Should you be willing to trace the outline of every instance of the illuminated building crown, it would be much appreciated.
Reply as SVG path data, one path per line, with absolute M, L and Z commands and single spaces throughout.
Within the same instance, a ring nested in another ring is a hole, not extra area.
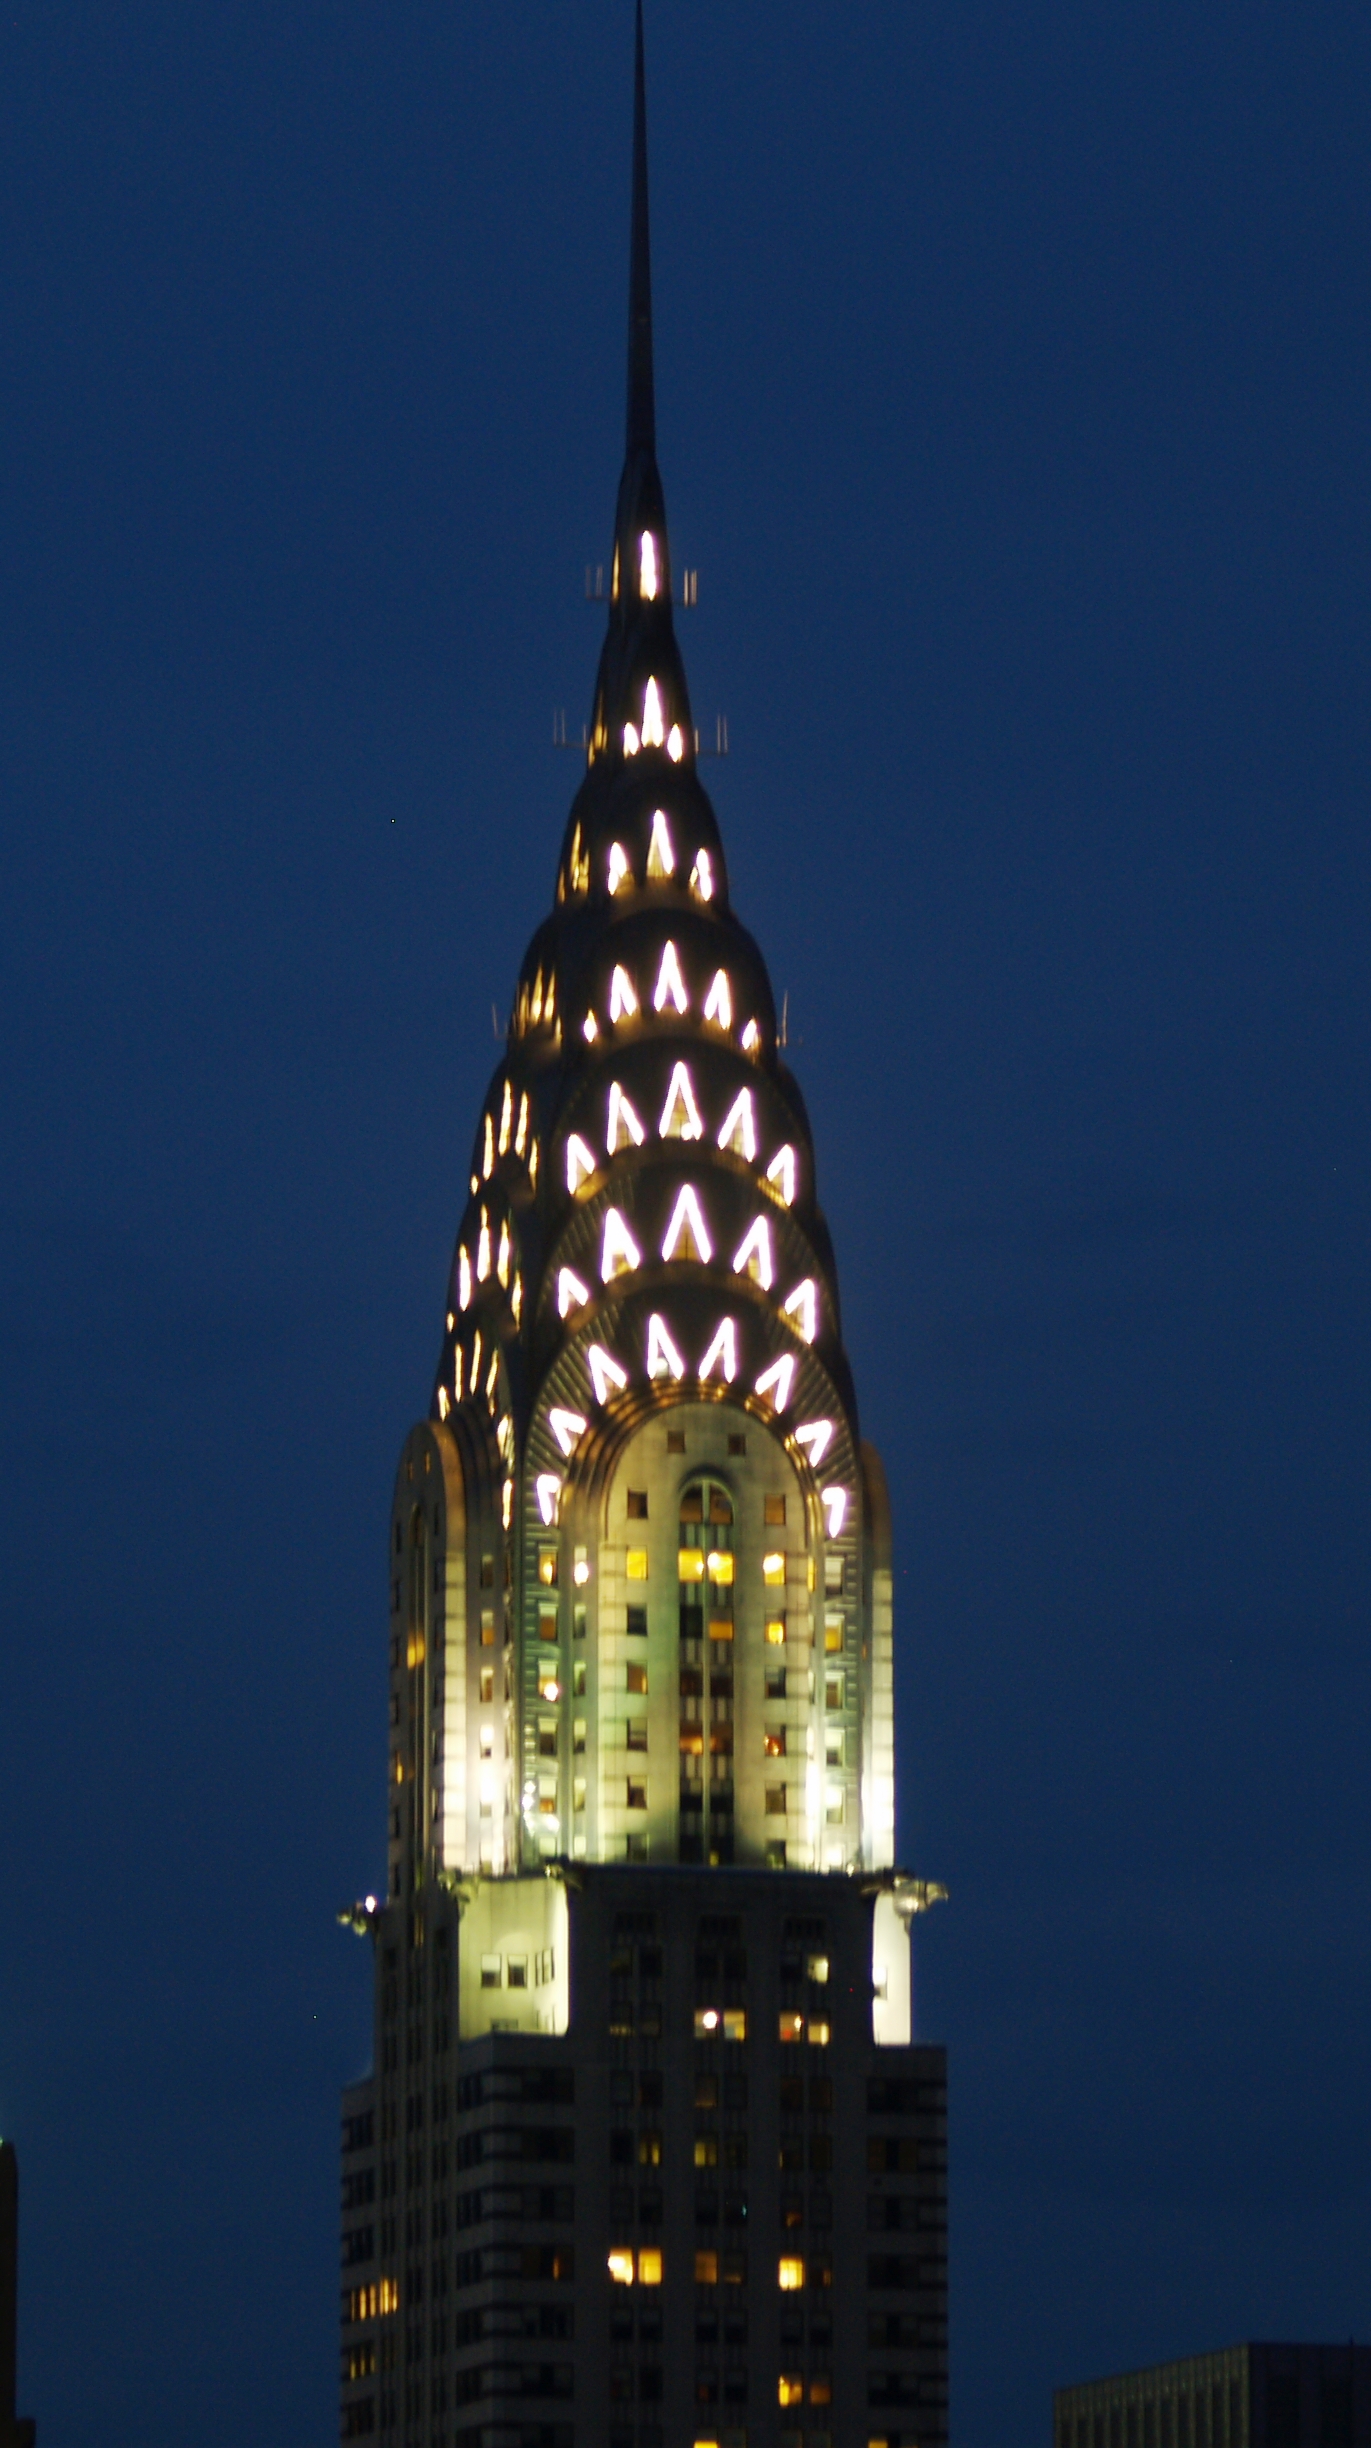
M 607 636 L 600 655 L 585 773 L 567 822 L 553 908 L 524 957 L 505 1050 L 477 1128 L 430 1418 L 459 1453 L 469 1547 L 496 1551 L 515 1670 L 505 1674 L 511 1770 L 504 1808 L 480 1831 L 474 1753 L 460 1803 L 450 1775 L 452 1866 L 540 1854 L 632 1854 L 637 1831 L 655 1858 L 768 1860 L 812 1867 L 888 1862 L 893 1838 L 888 1530 L 876 1456 L 860 1446 L 829 1236 L 815 1198 L 814 1150 L 802 1095 L 778 1049 L 775 1002 L 758 945 L 731 911 L 722 843 L 697 769 L 697 742 L 673 622 L 670 546 L 656 458 L 641 17 L 635 79 L 626 456 L 617 504 Z M 729 1643 L 736 1737 L 756 1735 L 756 1762 L 725 1777 L 703 1713 L 698 1755 L 688 1748 L 687 1684 L 708 1704 Z M 633 1714 L 619 1698 L 637 1692 L 630 1641 L 650 1640 L 653 1675 L 674 1680 L 653 1758 L 634 1778 Z M 700 1614 L 701 1665 L 671 1666 Z

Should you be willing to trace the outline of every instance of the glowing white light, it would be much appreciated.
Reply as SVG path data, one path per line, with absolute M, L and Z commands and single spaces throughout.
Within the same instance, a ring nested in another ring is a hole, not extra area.
M 721 969 L 714 976 L 704 1008 L 704 1019 L 715 1022 L 723 1030 L 728 1030 L 732 1024 L 732 1008 L 730 984 L 726 972 Z
M 507 1219 L 502 1219 L 501 1230 L 497 1253 L 496 1270 L 498 1278 L 502 1286 L 508 1287 L 511 1252 L 511 1241 Z
M 529 1102 L 527 1091 L 521 1095 L 515 1139 L 516 1153 L 522 1157 L 525 1152 L 529 1114 Z
M 702 848 L 698 853 L 691 870 L 690 883 L 698 898 L 707 903 L 712 900 L 715 888 L 711 856 L 707 849 Z
M 459 1248 L 458 1271 L 458 1306 L 463 1313 L 470 1305 L 472 1289 L 472 1281 L 470 1257 L 464 1244 Z
M 611 1206 L 605 1214 L 600 1267 L 601 1278 L 605 1283 L 621 1273 L 635 1270 L 641 1262 L 639 1249 L 620 1213 Z
M 703 1133 L 703 1126 L 695 1100 L 689 1072 L 685 1061 L 678 1061 L 672 1071 L 668 1093 L 659 1124 L 659 1132 L 662 1137 L 679 1137 L 686 1140 L 699 1139 Z
M 609 1091 L 606 1139 L 607 1152 L 612 1156 L 627 1142 L 640 1147 L 644 1139 L 643 1127 L 629 1098 L 616 1080 Z
M 455 1394 L 458 1401 L 462 1400 L 463 1390 L 463 1371 L 464 1355 L 460 1345 L 455 1353 L 454 1382 Z
M 473 1338 L 470 1369 L 470 1384 L 473 1397 L 476 1393 L 478 1384 L 482 1349 L 482 1337 L 479 1328 Z
M 497 1450 L 506 1461 L 510 1461 L 513 1438 L 513 1426 L 509 1416 L 505 1415 L 497 1422 L 496 1434 Z
M 669 939 L 664 948 L 653 1000 L 655 1010 L 661 1013 L 669 999 L 680 1016 L 688 1011 L 688 999 L 674 943 Z
M 513 1480 L 506 1479 L 503 1483 L 501 1493 L 501 1509 L 502 1527 L 507 1531 L 511 1528 L 513 1505 Z
M 769 1227 L 765 1218 L 760 1216 L 754 1222 L 734 1256 L 732 1263 L 734 1273 L 746 1274 L 769 1290 L 773 1281 L 773 1262 Z
M 594 1042 L 598 1034 L 598 1023 L 593 1012 L 587 1011 L 582 1024 L 583 1035 L 588 1043 Z
M 535 1138 L 530 1145 L 528 1155 L 528 1167 L 530 1182 L 536 1187 L 539 1162 L 539 1148 L 538 1143 Z
M 584 1140 L 577 1134 L 572 1134 L 567 1141 L 566 1174 L 568 1191 L 574 1195 L 583 1181 L 593 1176 L 596 1170 L 596 1159 Z
M 793 1146 L 787 1144 L 780 1148 L 766 1168 L 766 1178 L 774 1187 L 783 1204 L 788 1207 L 793 1205 L 796 1193 L 796 1158 Z
M 663 746 L 665 738 L 665 726 L 659 689 L 655 678 L 649 677 L 645 690 L 642 730 L 642 745 L 647 746 Z
M 656 880 L 668 879 L 674 872 L 676 861 L 666 816 L 663 810 L 657 809 L 652 818 L 646 871 L 649 878 Z
M 485 1383 L 485 1392 L 488 1405 L 492 1405 L 498 1380 L 499 1362 L 499 1355 L 497 1350 L 492 1355 Z
M 833 1422 L 827 1418 L 799 1425 L 793 1432 L 795 1441 L 807 1454 L 811 1466 L 817 1469 L 832 1440 L 835 1431 Z
M 755 1389 L 758 1394 L 771 1397 L 774 1409 L 779 1413 L 785 1409 L 789 1401 L 791 1385 L 797 1364 L 793 1354 L 786 1354 L 768 1366 L 757 1379 Z
M 684 1373 L 684 1361 L 671 1338 L 661 1316 L 655 1313 L 649 1317 L 647 1345 L 647 1372 L 650 1379 L 656 1381 L 668 1376 L 679 1381 Z
M 627 855 L 621 844 L 616 842 L 611 845 L 609 856 L 607 880 L 610 896 L 616 895 L 625 884 L 632 885 L 632 874 Z
M 697 1195 L 693 1187 L 686 1184 L 679 1193 L 662 1247 L 662 1259 L 666 1262 L 679 1255 L 708 1264 L 712 1255 L 712 1249 Z M 690 1245 L 680 1249 L 682 1241 Z
M 714 1374 L 731 1384 L 737 1372 L 736 1326 L 732 1318 L 725 1318 L 721 1322 L 704 1358 L 701 1362 L 698 1374 L 702 1383 Z
M 511 1308 L 514 1321 L 516 1325 L 520 1324 L 522 1308 L 522 1277 L 516 1269 L 511 1295 Z
M 559 1271 L 557 1294 L 558 1315 L 564 1319 L 573 1311 L 587 1305 L 591 1297 L 590 1291 L 576 1274 L 569 1267 L 564 1267 Z
M 787 1297 L 783 1304 L 783 1314 L 791 1319 L 805 1343 L 813 1344 L 817 1331 L 817 1291 L 813 1279 L 804 1279 Z
M 626 758 L 638 754 L 640 743 L 638 733 L 634 725 L 630 723 L 625 723 L 623 731 L 623 751 Z
M 488 1113 L 484 1116 L 482 1178 L 489 1178 L 494 1166 L 494 1137 L 491 1117 Z
M 639 589 L 641 598 L 648 601 L 656 601 L 659 583 L 656 544 L 652 533 L 644 531 L 640 538 L 640 562 Z
M 830 1539 L 836 1539 L 841 1533 L 846 1515 L 848 1499 L 846 1490 L 840 1486 L 830 1486 L 821 1490 L 821 1499 L 827 1519 L 827 1531 Z
M 538 1475 L 535 1481 L 535 1490 L 540 1516 L 545 1525 L 552 1526 L 556 1518 L 562 1483 L 555 1474 L 545 1473 Z
M 637 995 L 631 980 L 621 965 L 616 965 L 612 975 L 610 999 L 610 1023 L 617 1023 L 621 1018 L 636 1015 L 639 1009 Z
M 491 1264 L 491 1248 L 489 1222 L 486 1211 L 482 1209 L 481 1214 L 476 1267 L 476 1274 L 478 1282 L 486 1280 L 490 1272 Z
M 507 1151 L 510 1140 L 513 1111 L 513 1096 L 511 1083 L 507 1078 L 504 1085 L 499 1132 L 498 1148 L 501 1155 Z
M 718 1144 L 721 1149 L 729 1149 L 742 1155 L 750 1162 L 756 1159 L 756 1134 L 752 1092 L 744 1087 L 739 1093 L 728 1113 L 718 1136 Z
M 549 1409 L 548 1426 L 563 1455 L 570 1458 L 580 1438 L 586 1432 L 587 1422 L 584 1417 L 562 1407 L 554 1406 Z
M 761 1042 L 758 1022 L 754 1018 L 749 1021 L 744 1030 L 740 1041 L 743 1049 L 750 1053 L 757 1051 Z
M 668 757 L 674 762 L 680 762 L 684 753 L 684 736 L 679 724 L 673 723 L 669 729 L 666 744 Z
M 437 1388 L 437 1403 L 441 1420 L 445 1421 L 448 1415 L 449 1401 L 446 1387 L 441 1385 Z
M 596 1401 L 602 1406 L 606 1405 L 614 1391 L 623 1389 L 628 1383 L 627 1373 L 611 1355 L 598 1345 L 591 1345 L 586 1352 L 587 1364 Z

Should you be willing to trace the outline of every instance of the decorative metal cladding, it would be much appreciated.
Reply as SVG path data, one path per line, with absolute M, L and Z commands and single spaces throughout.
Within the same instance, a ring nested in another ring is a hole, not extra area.
M 687 1860 L 841 1868 L 889 1861 L 894 1828 L 889 1538 L 878 1462 L 860 1443 L 831 1242 L 818 1205 L 809 1117 L 779 1041 L 775 1000 L 761 949 L 734 913 L 719 826 L 696 765 L 696 738 L 673 614 L 672 564 L 654 432 L 645 150 L 640 60 L 634 160 L 627 441 L 616 511 L 608 616 L 587 734 L 586 768 L 566 822 L 551 911 L 532 936 L 513 994 L 506 1042 L 476 1123 L 432 1407 L 459 1453 L 467 1503 L 467 1658 L 447 1675 L 469 1706 L 467 1785 L 448 1841 L 450 1860 L 496 1870 L 554 1856 L 645 1859 L 650 1845 Z M 707 1559 L 711 1603 L 701 1610 L 674 1512 L 712 1434 L 720 1504 L 737 1458 L 738 1526 Z M 675 1413 L 641 1470 L 651 1481 L 657 1571 L 648 1597 L 648 1493 L 622 1476 L 645 1423 Z

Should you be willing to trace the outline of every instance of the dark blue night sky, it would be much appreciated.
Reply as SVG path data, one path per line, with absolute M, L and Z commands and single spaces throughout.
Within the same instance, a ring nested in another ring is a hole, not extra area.
M 709 769 L 739 911 L 765 949 L 812 1115 L 865 1428 L 884 1450 L 896 1513 L 902 1858 L 953 1891 L 920 1938 L 920 2022 L 951 2048 L 953 2421 L 959 2448 L 1044 2441 L 1052 2384 L 1249 2337 L 1371 2331 L 1371 2013 L 1368 604 L 1371 575 L 1371 21 L 1362 5 L 806 0 L 652 0 L 647 18 L 660 451 L 677 562 L 701 570 L 682 640 L 701 726 L 728 714 L 732 755 Z M 629 1 L 13 4 L 0 25 L 0 1554 L 1 2119 L 24 2171 L 21 2397 L 49 2448 L 320 2447 L 336 2438 L 337 2092 L 368 2051 L 368 1964 L 333 1917 L 383 1866 L 387 1504 L 400 1438 L 427 1401 L 475 1120 L 524 942 L 549 906 L 576 760 L 550 748 L 553 708 L 586 717 L 603 616 L 582 602 L 584 564 L 606 558 L 621 450 L 631 62 Z

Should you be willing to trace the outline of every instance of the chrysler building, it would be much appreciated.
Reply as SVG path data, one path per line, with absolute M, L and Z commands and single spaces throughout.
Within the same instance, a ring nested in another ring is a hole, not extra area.
M 945 2059 L 912 2032 L 910 1919 L 941 1891 L 895 1868 L 892 1528 L 880 1460 L 861 1436 L 806 1108 L 784 1054 L 764 955 L 732 906 L 725 846 L 699 773 L 655 429 L 642 20 L 634 106 L 625 453 L 584 769 L 475 1132 L 427 1412 L 403 1444 L 389 1528 L 389 1750 L 384 1888 L 344 1916 L 370 1939 L 375 1985 L 375 2070 L 343 2098 L 341 2436 L 405 2448 L 942 2448 L 947 2433 Z

